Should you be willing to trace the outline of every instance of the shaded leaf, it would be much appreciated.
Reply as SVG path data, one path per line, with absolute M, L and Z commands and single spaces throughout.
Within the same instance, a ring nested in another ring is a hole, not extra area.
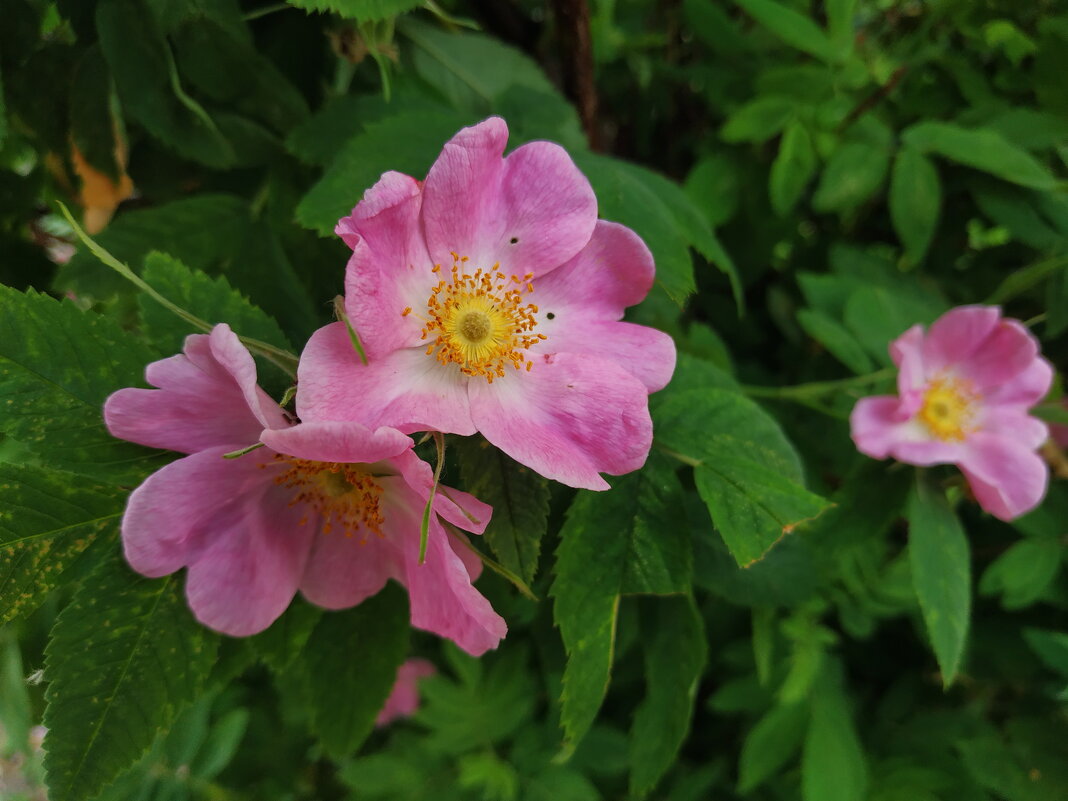
M 809 721 L 809 710 L 806 704 L 786 704 L 773 707 L 748 733 L 743 743 L 739 760 L 738 793 L 747 794 L 775 775 L 800 751 Z
M 922 262 L 937 227 L 942 203 L 941 186 L 937 170 L 931 161 L 916 149 L 905 146 L 898 152 L 892 174 L 889 192 L 889 205 L 892 223 L 911 264 L 916 265 Z
M 841 56 L 824 31 L 808 17 L 773 0 L 734 0 L 738 5 L 785 43 L 824 61 L 831 62 L 839 60 Z
M 788 125 L 781 141 L 779 151 L 771 169 L 769 184 L 769 194 L 772 206 L 778 215 L 785 216 L 789 214 L 800 198 L 806 186 L 814 175 L 817 165 L 817 159 L 811 136 L 800 122 L 793 122 Z
M 336 13 L 343 17 L 360 21 L 375 21 L 406 12 L 422 5 L 422 0 L 287 0 L 292 5 L 307 11 Z
M 810 723 L 805 738 L 802 757 L 801 784 L 803 801 L 865 801 L 868 784 L 868 775 L 865 757 L 842 690 L 828 674 L 824 673 L 819 680 L 812 698 Z
M 720 132 L 720 136 L 724 141 L 733 143 L 746 142 L 763 142 L 778 134 L 790 121 L 796 113 L 796 103 L 791 97 L 773 95 L 758 98 L 742 106 L 730 115 Z

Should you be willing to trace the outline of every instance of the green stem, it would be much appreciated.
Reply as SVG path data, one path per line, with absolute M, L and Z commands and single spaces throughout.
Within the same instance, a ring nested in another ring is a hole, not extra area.
M 444 462 L 445 452 L 445 445 L 444 436 L 439 432 L 432 432 L 437 450 L 437 463 L 434 471 L 433 484 L 429 493 L 421 522 L 419 554 L 418 565 L 424 564 L 428 542 L 430 517 L 433 512 L 433 505 L 436 495 Z
M 754 397 L 796 400 L 807 399 L 833 393 L 842 389 L 865 386 L 878 382 L 890 377 L 894 374 L 894 368 L 887 368 L 869 374 L 843 379 L 819 382 L 815 382 L 783 387 L 742 386 L 742 391 L 747 395 Z
M 283 2 L 274 4 L 250 11 L 243 16 L 243 20 L 248 22 L 288 8 L 293 8 L 287 3 Z
M 523 596 L 535 602 L 540 600 L 520 577 L 478 549 L 460 529 L 447 521 L 442 520 L 443 525 L 450 534 L 464 545 L 480 559 L 484 565 L 500 575 L 514 585 Z

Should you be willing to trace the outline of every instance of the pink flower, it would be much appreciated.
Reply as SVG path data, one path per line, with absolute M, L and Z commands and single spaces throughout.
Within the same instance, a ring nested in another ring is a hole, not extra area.
M 965 475 L 980 506 L 998 518 L 1008 521 L 1034 508 L 1043 498 L 1048 480 L 1048 468 L 1035 451 L 1047 438 L 1047 426 L 1027 412 L 1046 395 L 1052 381 L 1052 367 L 1040 355 L 1037 341 L 1019 321 L 1002 319 L 999 307 L 966 306 L 952 309 L 932 324 L 926 335 L 920 325 L 913 326 L 890 345 L 890 353 L 899 370 L 898 383 L 899 396 L 866 397 L 857 403 L 850 417 L 852 438 L 861 452 L 880 459 L 890 456 L 904 462 L 924 466 L 945 463 L 956 464 Z
M 454 544 L 437 516 L 461 528 L 481 534 L 493 510 L 467 493 L 442 487 L 435 499 L 425 564 L 418 565 L 421 516 L 433 482 L 431 467 L 414 455 L 411 438 L 391 428 L 369 429 L 357 423 L 320 422 L 292 425 L 281 408 L 257 386 L 255 361 L 227 325 L 220 324 L 209 335 L 188 336 L 183 354 L 149 364 L 145 377 L 156 389 L 122 389 L 107 399 L 103 413 L 112 435 L 146 445 L 190 454 L 158 470 L 131 494 L 121 526 L 126 560 L 140 573 L 154 578 L 188 567 L 186 594 L 194 614 L 204 625 L 233 636 L 251 635 L 266 628 L 286 609 L 298 588 L 310 602 L 329 609 L 348 608 L 377 593 L 391 577 L 409 588 L 412 625 L 449 638 L 475 656 L 496 646 L 507 630 L 504 622 L 471 584 L 482 565 L 462 544 Z M 266 445 L 234 459 L 223 455 L 259 443 Z
M 436 670 L 432 663 L 422 659 L 408 659 L 399 667 L 396 680 L 389 696 L 375 721 L 375 726 L 383 726 L 399 718 L 408 717 L 415 713 L 419 705 L 418 683 L 420 679 L 434 675 Z
M 503 158 L 508 132 L 504 120 L 492 118 L 460 132 L 449 142 L 423 182 L 396 172 L 386 173 L 335 231 L 354 249 L 346 273 L 346 312 L 366 351 L 368 365 L 360 364 L 343 323 L 332 324 L 315 333 L 303 353 L 299 370 L 298 410 L 303 420 L 351 420 L 395 427 L 407 433 L 428 429 L 470 436 L 477 431 L 512 457 L 544 475 L 570 485 L 599 490 L 609 486 L 598 473 L 623 474 L 641 467 L 650 448 L 652 431 L 647 395 L 668 383 L 676 362 L 673 342 L 664 332 L 620 321 L 625 308 L 641 301 L 652 286 L 655 267 L 650 253 L 636 233 L 621 225 L 597 220 L 596 200 L 588 182 L 561 147 L 547 142 L 529 142 Z

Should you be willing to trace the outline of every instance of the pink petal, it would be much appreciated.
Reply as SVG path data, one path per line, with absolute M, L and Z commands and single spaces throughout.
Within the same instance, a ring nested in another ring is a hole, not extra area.
M 648 411 L 646 387 L 625 370 L 614 363 L 594 356 L 563 353 L 539 358 L 530 372 L 511 373 L 493 382 L 472 381 L 469 387 L 473 419 L 487 440 L 521 463 L 550 478 L 575 487 L 602 490 L 609 486 L 598 473 L 623 474 L 642 467 L 651 445 L 652 426 Z
M 460 536 L 449 532 L 449 544 L 455 554 L 460 558 L 464 565 L 472 582 L 476 581 L 480 577 L 484 566 L 481 558 L 471 548 L 469 542 L 460 542 Z
M 899 394 L 905 402 L 904 414 L 910 416 L 920 409 L 922 402 L 922 391 L 926 386 L 927 381 L 923 353 L 924 334 L 922 326 L 914 325 L 890 344 L 889 351 L 892 359 L 899 370 L 897 382 Z
M 1001 320 L 989 335 L 959 368 L 960 374 L 971 380 L 980 391 L 1001 387 L 1012 382 L 1019 376 L 1024 375 L 1038 357 L 1039 349 L 1037 341 L 1023 325 L 1015 320 Z
M 232 636 L 247 636 L 262 631 L 283 613 L 293 598 L 305 569 L 313 534 L 312 521 L 300 524 L 305 512 L 303 505 L 290 506 L 291 495 L 268 483 L 260 495 L 248 494 L 242 503 L 231 504 L 224 515 L 215 517 L 202 553 L 189 567 L 185 591 L 191 608 L 198 620 L 213 629 Z
M 547 142 L 532 142 L 517 149 L 506 159 L 502 159 L 508 133 L 506 124 L 499 118 L 492 118 L 461 131 L 447 144 L 429 172 L 424 186 L 423 221 L 432 260 L 445 266 L 451 264 L 450 251 L 469 258 L 474 266 L 488 268 L 498 261 L 503 272 L 514 275 L 543 274 L 573 257 L 588 242 L 596 220 L 596 199 L 588 182 L 561 147 Z
M 311 602 L 328 609 L 341 609 L 351 607 L 378 593 L 389 579 L 401 577 L 400 556 L 396 545 L 387 539 L 371 533 L 350 537 L 339 531 L 333 531 L 329 534 L 322 533 L 321 527 L 313 540 L 311 553 L 300 584 L 301 593 Z
M 992 405 L 1009 404 L 1030 407 L 1042 401 L 1049 392 L 1053 378 L 1053 367 L 1043 358 L 1039 357 L 1033 360 L 1028 367 L 1009 382 L 997 387 L 987 389 L 984 393 L 985 402 Z
M 321 462 L 362 463 L 369 464 L 393 457 L 410 450 L 414 444 L 412 440 L 395 429 L 382 427 L 373 431 L 358 423 L 348 422 L 304 422 L 284 430 L 262 432 L 262 441 L 272 450 L 302 459 Z
M 458 646 L 476 657 L 497 646 L 508 630 L 504 620 L 494 612 L 490 604 L 473 586 L 466 566 L 449 545 L 447 534 L 433 516 L 431 520 L 425 564 L 418 564 L 419 540 L 422 505 L 413 490 L 398 490 L 389 494 L 384 505 L 385 522 L 382 530 L 400 549 L 402 556 L 403 581 L 408 588 L 413 626 L 453 640 Z
M 555 319 L 537 327 L 538 333 L 545 333 L 548 338 L 531 349 L 535 352 L 587 354 L 611 361 L 624 368 L 644 384 L 649 393 L 665 387 L 673 374 L 676 360 L 676 349 L 671 336 L 653 328 L 625 322 L 586 320 L 576 308 L 574 316 L 566 312 L 558 313 Z
M 981 431 L 1011 439 L 1024 448 L 1034 450 L 1041 446 L 1049 436 L 1049 427 L 1042 421 L 1027 414 L 1024 409 L 1016 405 L 984 405 L 977 423 Z
M 421 659 L 409 659 L 400 666 L 393 688 L 375 722 L 375 726 L 381 726 L 399 718 L 411 716 L 419 707 L 418 680 L 436 674 L 436 668 L 428 661 Z
M 122 524 L 122 539 L 126 559 L 134 570 L 149 577 L 158 577 L 172 573 L 198 559 L 204 543 L 216 536 L 217 518 L 226 516 L 232 505 L 242 509 L 246 495 L 258 497 L 266 483 L 260 465 L 270 461 L 272 454 L 257 450 L 232 461 L 221 456 L 231 448 L 224 446 L 205 450 L 172 462 L 154 473 L 130 494 Z
M 987 511 L 1000 519 L 1009 521 L 1028 512 L 1040 503 L 1046 492 L 1049 476 L 1047 465 L 1036 453 L 1010 438 L 990 433 L 980 432 L 969 438 L 966 453 L 960 465 L 980 505 Z
M 598 220 L 588 244 L 568 262 L 546 274 L 534 282 L 535 291 L 528 298 L 540 308 L 539 319 L 543 325 L 546 313 L 553 312 L 558 319 L 578 313 L 599 320 L 620 320 L 626 308 L 642 301 L 654 284 L 655 270 L 652 254 L 641 238 L 632 230 L 620 224 Z
M 492 507 L 468 493 L 440 484 L 435 500 L 434 511 L 449 522 L 458 527 L 477 534 L 483 533 L 492 515 Z M 409 450 L 390 460 L 390 465 L 400 473 L 409 487 L 415 491 L 425 504 L 433 485 L 433 470 L 431 465 L 419 458 L 414 452 Z
M 471 421 L 465 378 L 454 365 L 444 366 L 421 348 L 399 350 L 363 365 L 353 348 L 343 323 L 334 323 L 315 332 L 304 349 L 298 368 L 297 410 L 303 421 L 353 421 L 371 427 L 392 426 L 406 433 L 424 430 L 436 430 L 464 435 L 474 434 L 476 429 Z
M 897 397 L 890 396 L 876 396 L 861 399 L 856 403 L 850 416 L 851 437 L 860 452 L 877 459 L 892 457 L 899 461 L 921 466 L 956 462 L 962 449 L 960 443 L 942 441 L 934 438 L 922 423 L 903 414 L 903 406 Z
M 249 408 L 265 429 L 287 428 L 290 424 L 279 405 L 268 396 L 257 384 L 257 372 L 254 359 L 235 333 L 223 322 L 214 327 L 209 337 L 209 343 L 212 356 L 219 366 L 229 374 L 242 392 Z
M 952 309 L 944 314 L 930 326 L 923 344 L 923 353 L 927 375 L 933 376 L 968 359 L 994 330 L 1000 319 L 999 307 L 979 306 L 964 306 Z
M 362 345 L 370 358 L 380 357 L 398 348 L 409 347 L 419 343 L 422 324 L 416 316 L 403 314 L 405 308 L 424 309 L 436 279 L 423 237 L 420 223 L 421 191 L 418 181 L 400 173 L 388 172 L 369 190 L 350 216 L 340 221 L 336 230 L 354 250 L 345 273 L 345 306 L 350 322 L 359 333 Z

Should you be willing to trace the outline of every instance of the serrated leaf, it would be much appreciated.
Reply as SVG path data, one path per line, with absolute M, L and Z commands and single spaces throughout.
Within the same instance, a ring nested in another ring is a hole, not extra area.
M 330 754 L 339 757 L 355 752 L 371 732 L 375 719 L 388 697 L 407 651 L 410 630 L 407 594 L 397 585 L 391 583 L 375 596 L 348 610 L 323 614 L 307 642 L 300 664 L 308 689 L 312 729 Z
M 114 487 L 94 484 L 68 473 L 21 464 L 0 464 L 0 625 L 33 611 L 59 583 L 63 573 L 100 534 L 116 527 L 124 505 L 123 493 Z
M 941 186 L 937 169 L 931 161 L 916 149 L 904 146 L 897 155 L 891 178 L 889 193 L 889 207 L 894 228 L 905 249 L 907 257 L 912 265 L 921 263 L 930 244 L 938 222 L 942 203 Z
M 766 713 L 748 733 L 742 745 L 739 761 L 739 773 L 738 790 L 739 794 L 747 794 L 780 771 L 800 750 L 809 720 L 809 710 L 807 704 L 779 704 Z
M 152 581 L 133 573 L 115 553 L 88 576 L 57 620 L 46 653 L 45 677 L 48 681 L 44 722 L 48 730 L 45 761 L 51 797 L 57 801 L 81 801 L 94 797 L 147 750 L 160 730 L 170 727 L 180 708 L 196 697 L 212 668 L 219 639 L 193 620 L 180 589 L 177 575 Z
M 493 507 L 493 515 L 483 536 L 501 564 L 516 574 L 528 585 L 532 582 L 537 569 L 541 540 L 547 529 L 550 496 L 547 481 L 536 473 L 514 461 L 481 438 L 465 438 L 454 443 L 453 450 L 457 452 L 464 489 Z
M 805 490 L 801 482 L 801 470 L 797 455 L 774 420 L 754 403 L 736 392 L 718 389 L 682 391 L 656 407 L 657 441 L 693 466 L 698 491 L 708 507 L 714 523 L 739 565 L 745 566 L 763 557 L 772 546 L 799 524 L 820 515 L 829 505 L 826 500 Z
M 336 13 L 345 18 L 361 21 L 375 21 L 406 12 L 422 5 L 424 0 L 288 0 L 289 4 L 307 11 Z
M 142 276 L 148 284 L 180 307 L 210 324 L 225 322 L 239 335 L 253 338 L 289 351 L 294 349 L 276 322 L 239 292 L 231 287 L 225 276 L 213 278 L 199 271 L 192 271 L 180 261 L 166 254 L 152 252 L 146 257 Z M 179 318 L 151 298 L 141 294 L 138 298 L 145 331 L 161 353 L 173 353 L 181 350 L 185 335 L 194 332 Z
M 909 542 L 908 549 L 914 585 L 930 640 L 942 673 L 943 684 L 947 687 L 953 682 L 959 668 L 968 632 L 971 601 L 970 557 L 968 542 L 959 521 L 943 496 L 920 480 L 908 498 Z
M 911 126 L 902 133 L 902 141 L 922 153 L 932 153 L 960 164 L 983 171 L 1009 182 L 1041 190 L 1052 190 L 1057 183 L 1048 169 L 1027 152 L 1008 141 L 995 131 L 988 129 L 968 129 L 952 123 L 933 121 L 924 121 Z
M 476 121 L 471 117 L 452 112 L 410 112 L 399 114 L 366 126 L 365 130 L 348 141 L 322 177 L 297 205 L 296 216 L 299 223 L 326 236 L 331 235 L 338 219 L 348 214 L 360 200 L 364 192 L 376 182 L 384 171 L 394 170 L 418 177 L 424 177 L 443 146 L 461 127 Z
M 154 359 L 153 353 L 110 319 L 33 292 L 21 293 L 0 285 L 0 431 L 4 431 L 56 466 L 118 481 L 139 478 L 160 465 L 153 451 L 114 439 L 105 429 L 100 410 L 107 395 L 120 388 L 141 383 L 145 365 Z
M 630 734 L 630 791 L 632 796 L 641 797 L 653 789 L 674 762 L 689 731 L 699 680 L 707 660 L 707 645 L 702 618 L 692 598 L 687 596 L 642 599 L 641 625 L 647 694 L 636 711 Z
M 840 60 L 842 55 L 819 26 L 808 17 L 773 0 L 735 0 L 745 11 L 785 43 L 826 62 L 834 62 Z
M 817 166 L 817 159 L 811 136 L 801 123 L 795 121 L 788 125 L 781 141 L 779 151 L 772 165 L 769 181 L 769 195 L 773 208 L 779 216 L 786 216 L 791 212 L 814 174 Z
M 555 579 L 550 592 L 555 601 L 553 612 L 569 657 L 563 679 L 561 720 L 569 746 L 574 748 L 590 727 L 607 691 L 612 661 L 619 596 L 623 593 L 673 593 L 689 591 L 692 556 L 681 512 L 683 491 L 669 463 L 653 453 L 643 470 L 621 478 L 612 490 L 599 493 L 580 491 L 569 509 L 556 556 Z

